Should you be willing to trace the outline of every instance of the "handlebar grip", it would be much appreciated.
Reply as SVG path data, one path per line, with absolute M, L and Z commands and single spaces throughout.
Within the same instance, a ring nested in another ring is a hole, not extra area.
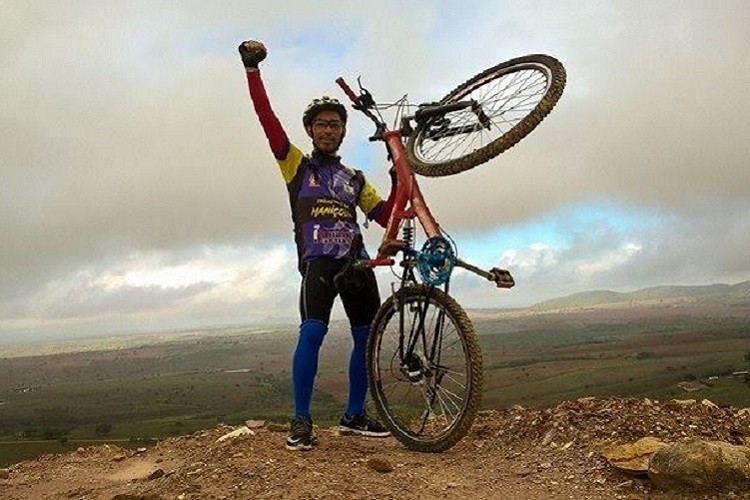
M 343 77 L 338 77 L 335 81 L 350 99 L 350 100 L 356 104 L 358 100 L 358 97 L 344 80 Z

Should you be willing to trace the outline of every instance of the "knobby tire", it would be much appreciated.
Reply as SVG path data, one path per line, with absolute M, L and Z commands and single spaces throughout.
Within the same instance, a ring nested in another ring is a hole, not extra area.
M 514 73 L 536 69 L 546 74 L 546 90 L 537 104 L 508 130 L 504 131 L 499 127 L 501 135 L 491 140 L 487 144 L 482 144 L 484 131 L 467 133 L 459 139 L 466 145 L 457 158 L 425 158 L 420 149 L 432 139 L 426 138 L 426 133 L 435 125 L 432 120 L 418 126 L 409 137 L 406 146 L 407 159 L 413 171 L 421 175 L 432 177 L 448 176 L 470 169 L 486 162 L 515 145 L 535 128 L 551 111 L 561 96 L 566 82 L 566 72 L 562 64 L 553 57 L 541 54 L 520 57 L 501 63 L 476 75 L 457 87 L 443 98 L 438 104 L 445 104 L 461 101 L 473 91 Z M 508 110 L 503 110 L 492 124 L 494 126 L 508 124 L 503 115 Z M 519 110 L 511 110 L 517 114 Z

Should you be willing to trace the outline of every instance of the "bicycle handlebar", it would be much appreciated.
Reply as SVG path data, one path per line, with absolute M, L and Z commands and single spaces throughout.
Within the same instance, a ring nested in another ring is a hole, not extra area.
M 358 98 L 356 94 L 352 90 L 342 77 L 340 75 L 335 81 L 349 98 L 353 103 L 358 104 Z
M 385 123 L 369 110 L 375 107 L 375 103 L 370 94 L 364 88 L 358 97 L 345 81 L 340 75 L 335 81 L 353 103 L 353 108 L 360 111 L 368 117 L 376 125 L 376 133 L 368 140 L 373 141 L 383 140 L 382 133 L 386 131 L 386 127 Z

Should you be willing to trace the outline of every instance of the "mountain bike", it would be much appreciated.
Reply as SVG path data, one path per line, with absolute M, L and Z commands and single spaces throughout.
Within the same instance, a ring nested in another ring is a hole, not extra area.
M 357 109 L 374 122 L 376 130 L 370 141 L 383 141 L 395 171 L 396 190 L 394 206 L 375 259 L 352 261 L 352 267 L 394 266 L 396 257 L 400 254 L 400 277 L 390 296 L 383 302 L 372 323 L 367 349 L 367 368 L 372 399 L 383 422 L 395 437 L 409 449 L 424 452 L 440 452 L 451 448 L 468 433 L 481 404 L 483 380 L 481 348 L 471 321 L 461 306 L 448 294 L 451 274 L 457 266 L 495 283 L 500 288 L 512 288 L 515 283 L 509 271 L 496 268 L 485 271 L 460 259 L 454 242 L 433 217 L 421 192 L 414 173 L 426 176 L 446 176 L 465 171 L 486 162 L 519 142 L 545 118 L 560 98 L 566 81 L 566 71 L 559 61 L 547 55 L 529 55 L 498 64 L 470 78 L 437 102 L 418 105 L 413 113 L 405 98 L 391 104 L 378 104 L 359 79 L 359 93 L 355 93 L 341 76 L 336 81 Z M 389 129 L 379 111 L 390 106 L 398 107 L 393 128 Z M 416 245 L 414 218 L 420 223 L 426 238 L 419 250 Z

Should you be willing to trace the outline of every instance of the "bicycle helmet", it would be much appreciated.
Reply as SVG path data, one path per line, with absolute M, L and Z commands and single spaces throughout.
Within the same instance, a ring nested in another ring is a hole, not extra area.
M 311 126 L 314 119 L 320 112 L 330 110 L 338 113 L 345 125 L 347 120 L 347 111 L 344 105 L 340 103 L 337 99 L 326 96 L 321 96 L 323 97 L 314 99 L 307 107 L 303 115 L 303 124 L 305 128 Z

